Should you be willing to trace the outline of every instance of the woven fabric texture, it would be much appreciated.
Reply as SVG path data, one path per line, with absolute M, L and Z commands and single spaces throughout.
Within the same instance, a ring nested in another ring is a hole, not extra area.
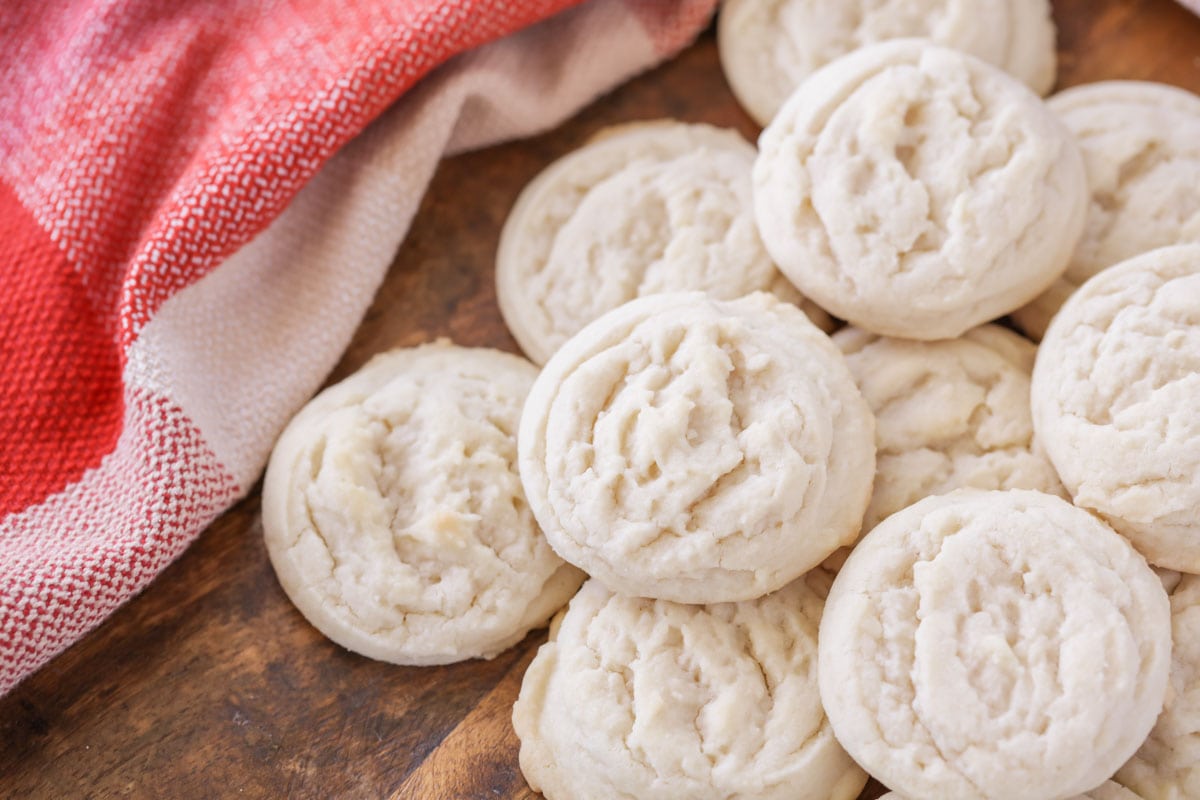
M 438 160 L 446 154 L 546 129 L 602 92 L 681 49 L 706 24 L 716 0 L 401 0 L 181 3 L 168 0 L 14 1 L 0 11 L 0 259 L 0 428 L 7 438 L 0 452 L 0 693 L 6 692 L 139 591 L 212 520 L 253 486 L 286 419 L 318 388 L 350 340 L 405 233 Z

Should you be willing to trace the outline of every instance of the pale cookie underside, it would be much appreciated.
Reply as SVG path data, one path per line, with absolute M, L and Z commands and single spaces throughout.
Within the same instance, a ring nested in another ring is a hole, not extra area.
M 601 314 L 639 296 L 666 291 L 701 290 L 726 299 L 773 287 L 780 276 L 761 242 L 753 220 L 750 174 L 756 150 L 735 132 L 698 124 L 659 121 L 623 125 L 602 134 L 545 169 L 522 193 L 504 225 L 496 263 L 497 297 L 506 322 L 524 351 L 537 363 L 543 363 L 565 340 Z M 789 301 L 804 303 L 798 291 L 784 282 Z M 818 324 L 829 325 L 828 316 L 817 310 Z
M 850 370 L 876 418 L 877 467 L 872 497 L 864 519 L 863 530 L 867 532 L 885 517 L 925 497 L 967 487 L 981 489 L 1031 489 L 1065 495 L 1053 466 L 1034 442 L 1029 402 L 1029 372 L 1022 365 L 1032 366 L 1032 345 L 996 325 L 974 328 L 960 339 L 923 342 L 882 337 L 849 327 L 835 335 L 834 340 L 845 353 Z
M 275 447 L 263 487 L 263 535 L 279 581 L 294 604 L 323 634 L 349 649 L 377 659 L 406 664 L 432 664 L 496 655 L 546 619 L 568 599 L 583 577 L 556 557 L 541 535 L 526 504 L 515 466 L 515 434 L 522 403 L 537 371 L 528 361 L 496 351 L 466 349 L 441 343 L 379 355 L 353 376 L 321 393 L 296 416 Z
M 746 800 L 852 800 L 861 790 L 867 778 L 835 741 L 820 704 L 816 678 L 816 635 L 823 602 L 802 580 L 761 599 L 734 604 L 699 606 L 615 596 L 594 580 L 583 586 L 526 673 L 512 719 L 521 744 L 520 765 L 529 783 L 551 800 L 666 800 L 740 797 Z
M 777 264 L 800 290 L 838 316 L 881 334 L 921 339 L 951 338 L 1023 305 L 1050 285 L 1065 267 L 1083 226 L 1087 195 L 1082 160 L 1064 126 L 1022 85 L 976 58 L 916 41 L 903 39 L 855 51 L 822 69 L 800 88 L 763 134 L 754 172 L 756 213 L 763 239 Z
M 1040 439 L 1076 504 L 1101 513 L 1154 564 L 1187 572 L 1200 572 L 1200 417 L 1195 412 L 1196 397 L 1200 396 L 1200 244 L 1154 250 L 1100 273 L 1074 294 L 1052 323 L 1039 352 L 1032 388 L 1034 423 Z
M 834 580 L 820 629 L 821 696 L 840 742 L 873 776 L 907 796 L 999 800 L 1072 796 L 1104 782 L 1138 747 L 1155 722 L 1165 692 L 1170 653 L 1169 607 L 1160 580 L 1126 541 L 1094 517 L 1056 497 L 1029 491 L 989 492 L 963 490 L 922 501 L 890 517 L 861 541 Z
M 1083 153 L 1091 196 L 1084 233 L 1061 282 L 1014 315 L 1015 321 L 1032 336 L 1041 337 L 1054 314 L 1077 287 L 1102 270 L 1144 252 L 1169 245 L 1200 241 L 1200 166 L 1200 97 L 1174 86 L 1138 81 L 1106 81 L 1074 87 L 1052 97 L 1048 104 L 1077 138 Z
M 532 507 L 556 552 L 623 593 L 689 602 L 714 602 L 752 598 L 784 585 L 857 535 L 874 468 L 873 421 L 836 348 L 795 307 L 762 293 L 731 301 L 717 301 L 695 292 L 642 298 L 602 317 L 571 340 L 546 364 L 527 401 L 520 430 L 520 469 Z
M 867 45 L 898 38 L 922 38 L 972 54 L 1014 75 L 1042 95 L 1052 87 L 1056 70 L 1054 28 L 1047 0 L 942 0 L 870 2 L 863 0 L 830 3 L 819 0 L 726 0 L 718 19 L 718 48 L 723 71 L 738 101 L 762 125 L 768 124 L 792 92 L 813 72 L 840 56 Z

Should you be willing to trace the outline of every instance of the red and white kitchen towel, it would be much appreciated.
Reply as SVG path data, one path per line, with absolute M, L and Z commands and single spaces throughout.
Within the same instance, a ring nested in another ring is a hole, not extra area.
M 181 3 L 171 0 L 10 0 L 0 14 L 0 431 L 0 693 L 6 692 L 140 590 L 258 478 L 281 426 L 324 380 L 350 339 L 404 236 L 440 156 L 549 128 L 602 92 L 686 46 L 708 21 L 717 0 L 269 0 Z

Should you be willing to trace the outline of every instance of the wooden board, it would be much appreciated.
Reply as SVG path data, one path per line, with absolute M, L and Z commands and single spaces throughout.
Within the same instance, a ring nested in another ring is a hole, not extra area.
M 509 715 L 525 667 L 545 634 L 537 633 L 495 660 L 435 668 L 399 668 L 352 655 L 324 639 L 292 608 L 275 581 L 261 543 L 258 489 L 214 523 L 188 552 L 112 619 L 0 701 L 0 797 L 401 797 L 419 800 L 534 797 L 520 776 Z M 501 223 L 521 187 L 552 159 L 569 151 L 604 124 L 665 116 L 732 126 L 751 138 L 758 130 L 736 105 L 723 82 L 711 32 L 675 61 L 630 83 L 549 135 L 452 159 L 443 164 L 389 275 L 332 380 L 343 378 L 379 350 L 448 336 L 461 343 L 515 349 L 495 306 L 491 264 Z M 1109 78 L 1155 79 L 1200 91 L 1200 21 L 1167 0 L 1060 0 L 1054 4 L 1060 32 L 1060 86 Z M 875 797 L 882 789 L 873 785 L 863 797 Z

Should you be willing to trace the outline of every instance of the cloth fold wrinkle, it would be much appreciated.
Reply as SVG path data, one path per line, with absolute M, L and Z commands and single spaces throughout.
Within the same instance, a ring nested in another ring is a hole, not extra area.
M 0 391 L 0 420 L 16 444 L 0 464 L 0 693 L 6 692 L 138 592 L 214 519 L 253 486 L 286 419 L 322 384 L 344 350 L 391 262 L 441 156 L 545 130 L 618 83 L 659 62 L 689 43 L 708 21 L 716 0 L 574 0 L 415 0 L 390 4 L 396 27 L 354 40 L 353 32 L 380 20 L 382 2 L 351 13 L 316 0 L 290 9 L 327 34 L 314 57 L 346 91 L 340 99 L 309 100 L 309 118 L 289 106 L 251 120 L 245 106 L 185 110 L 224 120 L 240 114 L 242 139 L 223 156 L 229 135 L 188 140 L 182 160 L 153 164 L 125 160 L 118 142 L 78 142 L 120 118 L 136 128 L 141 112 L 178 86 L 137 78 L 139 52 L 117 52 L 124 41 L 155 41 L 138 24 L 162 27 L 165 48 L 172 37 L 164 3 L 144 0 L 116 15 L 90 0 L 37 20 L 24 5 L 12 10 L 10 35 L 43 35 L 48 47 L 87 51 L 93 62 L 144 94 L 115 106 L 111 95 L 71 97 L 83 79 L 29 72 L 38 65 L 0 64 L 18 93 L 40 95 L 0 125 L 0 231 L 11 231 L 8 269 L 0 278 L 11 304 L 0 315 L 5 386 Z M 247 77 L 246 91 L 264 96 L 309 54 L 296 51 L 284 21 L 248 31 L 245 8 L 204 24 L 231 27 L 205 41 L 243 48 L 261 71 Z M 99 381 L 119 398 L 107 438 L 94 436 L 81 456 L 62 458 L 64 443 L 96 421 L 88 392 L 56 405 L 14 400 L 22 392 L 60 392 L 78 382 Z M 129 213 L 116 201 L 135 193 L 148 172 L 171 192 L 140 225 L 131 251 L 125 218 L 94 228 L 88 220 Z M 89 349 L 71 344 L 72 315 L 43 313 L 63 305 L 91 309 Z M 117 350 L 119 369 L 86 369 L 98 338 Z M 44 123 L 72 103 L 73 128 L 48 135 Z M 221 60 L 193 45 L 186 53 L 205 69 Z M 122 28 L 88 34 L 89 19 Z M 55 424 L 37 428 L 37 415 L 53 412 Z M 447 61 L 394 103 L 421 75 Z M 371 99 L 350 111 L 351 97 Z

